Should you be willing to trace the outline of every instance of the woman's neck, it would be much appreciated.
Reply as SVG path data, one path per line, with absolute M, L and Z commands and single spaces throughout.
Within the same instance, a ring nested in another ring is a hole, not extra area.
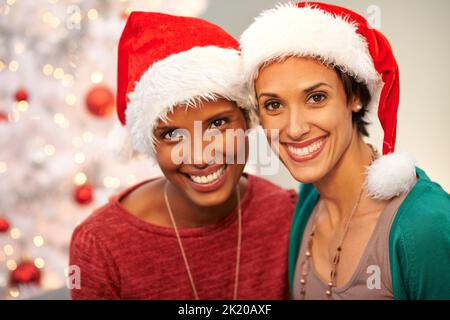
M 331 225 L 336 226 L 342 225 L 346 218 L 351 212 L 361 192 L 363 192 L 361 199 L 360 207 L 369 205 L 370 199 L 365 191 L 361 191 L 365 180 L 365 173 L 372 160 L 372 150 L 354 130 L 352 141 L 339 160 L 331 172 L 319 181 L 314 184 L 319 192 L 328 212 Z
M 229 198 L 223 203 L 219 205 L 206 207 L 204 206 L 200 206 L 193 202 L 181 191 L 169 183 L 167 193 L 168 191 L 168 199 L 178 227 L 200 227 L 210 225 L 217 223 L 226 217 L 237 207 L 238 203 L 236 189 L 232 192 Z M 241 178 L 239 185 L 241 199 L 246 187 L 246 183 L 245 179 Z

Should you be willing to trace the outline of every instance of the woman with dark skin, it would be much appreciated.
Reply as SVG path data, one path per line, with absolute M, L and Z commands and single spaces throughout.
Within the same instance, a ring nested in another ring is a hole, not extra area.
M 150 156 L 160 167 L 164 177 L 143 181 L 113 196 L 107 204 L 99 208 L 74 231 L 71 244 L 70 263 L 80 271 L 80 287 L 72 290 L 73 299 L 286 299 L 289 295 L 287 279 L 287 255 L 290 224 L 297 196 L 295 192 L 284 190 L 259 177 L 243 173 L 248 154 L 248 142 L 245 132 L 254 125 L 255 115 L 249 104 L 237 41 L 219 27 L 200 19 L 145 12 L 133 12 L 128 20 L 119 44 L 117 109 L 122 125 L 113 137 L 121 137 L 118 149 L 129 155 L 134 150 Z
M 191 164 L 175 164 L 172 159 L 172 152 L 184 138 L 177 130 L 182 129 L 189 133 L 190 137 L 194 137 L 194 121 L 201 121 L 203 132 L 210 130 L 217 130 L 222 133 L 235 129 L 246 130 L 247 126 L 244 114 L 235 103 L 224 99 L 218 101 L 202 102 L 199 107 L 187 110 L 181 106 L 175 107 L 167 122 L 160 121 L 155 129 L 156 145 L 155 158 L 165 178 L 155 180 L 135 190 L 121 201 L 126 208 L 142 219 L 150 223 L 162 226 L 171 227 L 172 223 L 168 214 L 164 199 L 164 187 L 168 182 L 168 194 L 178 227 L 197 227 L 217 223 L 226 217 L 237 205 L 236 189 L 238 184 L 241 196 L 245 193 L 247 186 L 247 179 L 242 176 L 245 164 L 237 164 L 237 153 L 241 153 L 247 155 L 248 141 L 238 141 L 236 137 L 233 143 L 232 153 L 227 155 L 226 142 L 223 138 L 223 147 L 214 150 L 223 155 L 223 164 L 209 164 L 202 157 L 203 152 L 199 154 L 197 159 L 191 159 Z M 213 184 L 218 178 L 222 180 L 215 190 L 208 189 L 206 192 L 198 188 L 199 183 L 193 182 L 192 177 L 207 176 L 224 169 L 220 177 L 214 179 Z M 235 159 L 232 164 L 224 164 L 231 157 Z M 209 143 L 205 143 L 203 147 L 207 147 Z M 197 156 L 192 152 L 192 157 Z

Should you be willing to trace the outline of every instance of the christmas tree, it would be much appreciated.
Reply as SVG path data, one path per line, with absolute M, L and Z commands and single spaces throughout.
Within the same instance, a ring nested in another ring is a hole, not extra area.
M 8 0 L 0 4 L 0 239 L 0 299 L 25 299 L 65 286 L 70 239 L 73 229 L 95 209 L 105 203 L 109 196 L 137 182 L 161 174 L 156 166 L 142 157 L 123 164 L 116 159 L 108 147 L 108 134 L 116 121 L 114 98 L 116 75 L 117 44 L 127 17 L 133 10 L 154 11 L 182 15 L 197 16 L 203 13 L 207 5 L 206 0 L 121 1 L 83 0 L 76 1 L 54 0 Z

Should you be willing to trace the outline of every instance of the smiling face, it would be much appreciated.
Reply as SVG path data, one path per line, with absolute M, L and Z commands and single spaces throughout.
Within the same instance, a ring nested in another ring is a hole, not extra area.
M 352 111 L 358 111 L 359 99 L 355 98 L 348 104 L 342 82 L 334 69 L 327 67 L 314 59 L 291 57 L 285 60 L 273 63 L 262 68 L 256 80 L 255 85 L 261 123 L 264 129 L 278 129 L 280 142 L 279 157 L 296 180 L 305 183 L 313 183 L 322 179 L 334 169 L 352 140 L 358 137 L 357 129 L 352 123 Z
M 236 130 L 243 132 L 247 129 L 246 121 L 242 110 L 233 102 L 223 99 L 217 101 L 203 102 L 196 108 L 186 108 L 182 106 L 176 106 L 173 112 L 169 114 L 167 122 L 159 121 L 154 133 L 156 139 L 155 148 L 156 159 L 166 178 L 180 191 L 198 206 L 214 206 L 222 204 L 232 196 L 242 174 L 247 157 L 248 143 L 245 135 L 229 136 Z M 180 163 L 178 156 L 185 160 Z M 243 155 L 240 160 L 238 155 Z

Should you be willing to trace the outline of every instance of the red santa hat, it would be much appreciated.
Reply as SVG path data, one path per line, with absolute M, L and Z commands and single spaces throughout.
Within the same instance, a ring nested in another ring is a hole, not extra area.
M 366 184 L 368 191 L 374 198 L 387 199 L 409 190 L 415 181 L 415 164 L 413 159 L 405 154 L 394 153 L 396 137 L 397 113 L 399 102 L 399 70 L 389 42 L 382 33 L 371 27 L 364 17 L 343 7 L 315 2 L 302 2 L 279 5 L 274 9 L 263 12 L 241 36 L 241 48 L 246 76 L 254 99 L 254 81 L 262 65 L 288 56 L 313 57 L 328 65 L 337 67 L 357 80 L 366 83 L 372 97 L 369 109 L 377 109 L 378 117 L 384 132 L 383 149 L 384 156 L 374 162 L 369 169 Z M 256 107 L 256 100 L 252 103 Z
M 110 137 L 114 151 L 127 158 L 136 151 L 142 154 L 154 155 L 154 127 L 160 119 L 164 121 L 176 105 L 197 106 L 200 100 L 210 101 L 221 97 L 236 102 L 238 106 L 246 111 L 247 119 L 250 127 L 257 119 L 251 104 L 242 71 L 242 63 L 237 40 L 216 25 L 198 18 L 176 16 L 150 12 L 132 12 L 128 19 L 120 39 L 118 48 L 117 113 L 121 123 L 117 125 Z

